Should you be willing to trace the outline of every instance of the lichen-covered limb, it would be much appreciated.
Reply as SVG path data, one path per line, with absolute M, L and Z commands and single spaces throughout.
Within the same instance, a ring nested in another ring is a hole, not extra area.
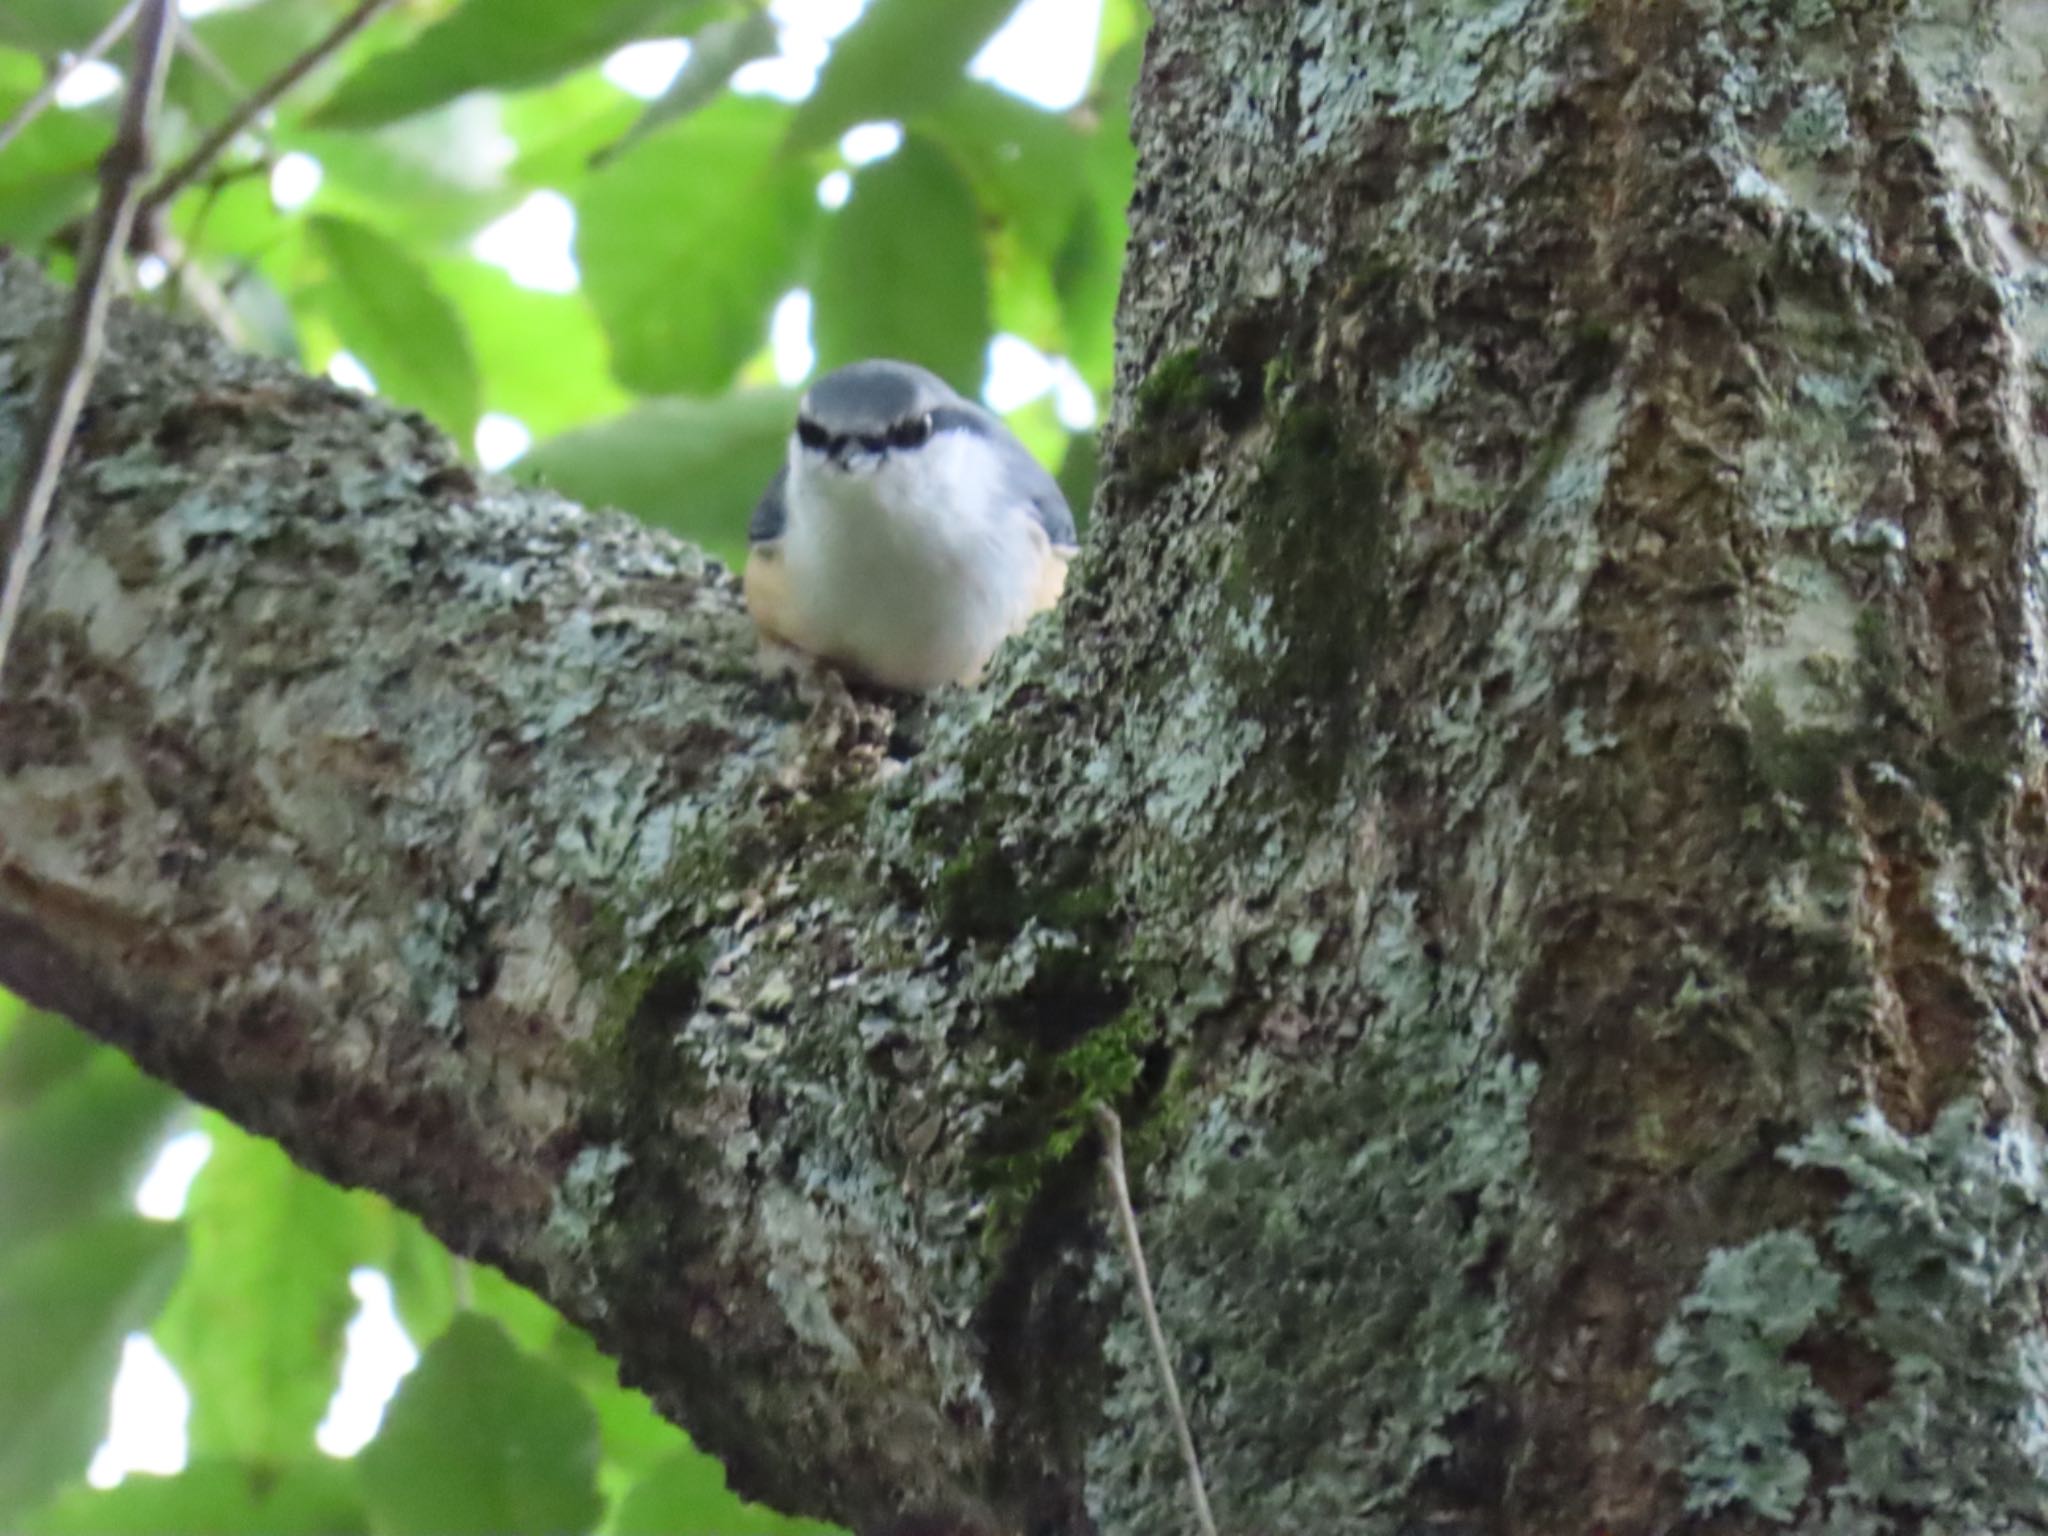
M 732 581 L 717 565 L 629 522 L 473 478 L 423 424 L 326 384 L 229 354 L 200 334 L 120 312 L 0 700 L 0 982 L 68 1014 L 336 1178 L 377 1187 L 420 1212 L 457 1247 L 501 1263 L 592 1324 L 760 1490 L 860 1518 L 973 1485 L 989 1409 L 964 1354 L 966 1334 L 905 1248 L 917 1225 L 862 1116 L 828 1140 L 808 1105 L 847 1093 L 840 1047 L 807 1051 L 796 995 L 717 1006 L 719 976 L 784 902 L 775 887 L 804 878 L 821 780 L 803 771 L 799 708 L 759 680 Z M 63 297 L 16 259 L 0 264 L 1 467 L 17 464 L 30 391 L 55 337 Z M 817 1199 L 819 1178 L 873 1189 L 861 1202 Z
M 57 1004 L 335 1175 L 377 1184 L 563 1303 L 758 1493 L 861 1522 L 918 1501 L 1057 1536 L 1185 1528 L 1180 1462 L 1096 1193 L 1089 1109 L 1116 1107 L 1188 1410 L 1223 1530 L 1289 1532 L 2012 1529 L 2038 1517 L 2047 1200 L 2037 1119 L 2048 1090 L 2043 501 L 2043 37 L 2025 4 L 1326 0 L 1315 6 L 1160 0 L 1137 113 L 1141 163 L 1104 490 L 1074 591 L 973 693 L 831 745 L 755 682 L 724 577 L 640 530 L 469 480 L 404 419 L 130 316 L 121 322 L 0 718 L 0 978 Z M 13 266 L 0 290 L 0 385 L 33 372 L 54 300 Z M 882 732 L 919 748 L 900 775 L 872 771 Z M 0 462 L 20 429 L 13 388 L 0 392 Z

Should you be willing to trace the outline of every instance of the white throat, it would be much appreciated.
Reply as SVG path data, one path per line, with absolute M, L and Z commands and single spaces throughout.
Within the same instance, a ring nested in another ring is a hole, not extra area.
M 973 676 L 1000 642 L 1028 616 L 1047 541 L 1026 508 L 1005 501 L 1004 482 L 985 442 L 968 432 L 942 432 L 921 447 L 858 460 L 841 470 L 792 443 L 787 490 L 788 523 L 782 549 L 794 600 L 813 632 L 805 643 L 889 686 L 923 690 Z

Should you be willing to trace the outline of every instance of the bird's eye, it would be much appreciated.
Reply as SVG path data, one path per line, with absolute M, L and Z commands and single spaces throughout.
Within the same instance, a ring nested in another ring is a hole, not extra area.
M 823 451 L 829 447 L 830 435 L 815 422 L 805 417 L 799 417 L 796 424 L 796 434 L 801 444 L 807 448 Z
M 889 439 L 892 446 L 900 448 L 913 448 L 921 446 L 931 438 L 934 428 L 933 417 L 929 412 L 897 424 L 890 430 Z

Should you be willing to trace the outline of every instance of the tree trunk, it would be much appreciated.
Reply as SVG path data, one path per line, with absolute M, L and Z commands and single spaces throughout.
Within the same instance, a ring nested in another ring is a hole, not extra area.
M 1064 607 L 971 695 L 825 724 L 755 677 L 730 578 L 653 533 L 469 476 L 419 424 L 131 312 L 120 320 L 0 706 L 0 981 L 61 1009 L 333 1177 L 381 1189 L 570 1311 L 758 1497 L 867 1525 L 919 1506 L 1038 1536 L 1187 1530 L 1186 1490 L 1100 1190 L 1089 1106 L 1122 1111 L 1162 1309 L 1226 1533 L 2040 1530 L 2048 1521 L 2048 1183 L 2040 1135 L 2048 799 L 2041 728 L 2047 203 L 2043 21 L 2021 0 L 1155 1 L 1116 399 L 1091 554 Z M 19 262 L 0 267 L 0 463 L 13 461 L 57 301 Z

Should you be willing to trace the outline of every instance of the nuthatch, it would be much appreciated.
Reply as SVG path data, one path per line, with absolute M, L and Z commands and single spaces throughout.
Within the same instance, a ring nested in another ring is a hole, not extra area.
M 842 367 L 815 382 L 802 399 L 786 460 L 752 514 L 744 586 L 748 608 L 764 637 L 887 688 L 923 692 L 954 682 L 973 683 L 1001 642 L 1058 600 L 1077 540 L 1073 517 L 1056 482 L 1001 422 L 922 367 L 872 359 Z

